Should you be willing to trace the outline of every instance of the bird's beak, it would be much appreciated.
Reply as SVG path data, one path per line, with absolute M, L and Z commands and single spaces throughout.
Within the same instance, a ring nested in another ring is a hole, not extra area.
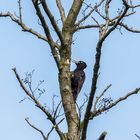
M 71 59 L 72 62 L 76 64 L 78 64 L 78 61 L 77 61 L 73 59 Z

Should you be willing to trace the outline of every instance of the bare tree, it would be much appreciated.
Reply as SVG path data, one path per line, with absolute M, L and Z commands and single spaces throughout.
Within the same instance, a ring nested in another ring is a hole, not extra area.
M 14 73 L 21 87 L 24 91 L 28 98 L 32 100 L 37 108 L 41 110 L 47 117 L 52 124 L 52 128 L 47 135 L 42 131 L 29 122 L 28 118 L 25 119 L 30 126 L 41 134 L 44 140 L 48 140 L 50 134 L 54 129 L 59 136 L 61 140 L 86 140 L 89 122 L 91 120 L 112 108 L 122 101 L 126 100 L 130 96 L 139 93 L 140 87 L 137 88 L 131 91 L 122 97 L 121 97 L 115 101 L 109 98 L 103 98 L 104 95 L 111 86 L 112 85 L 108 85 L 102 93 L 97 97 L 96 92 L 99 73 L 102 50 L 105 40 L 110 36 L 113 31 L 117 30 L 121 30 L 123 28 L 129 32 L 140 33 L 140 30 L 130 27 L 131 25 L 125 24 L 124 19 L 132 16 L 136 14 L 136 9 L 140 7 L 140 5 L 133 2 L 133 0 L 120 0 L 121 4 L 117 13 L 113 18 L 111 15 L 111 8 L 113 1 L 111 0 L 101 0 L 96 3 L 88 3 L 83 0 L 73 0 L 70 9 L 66 15 L 65 8 L 60 0 L 56 0 L 56 4 L 60 15 L 61 24 L 58 24 L 56 17 L 54 17 L 53 13 L 50 9 L 46 0 L 32 0 L 32 5 L 36 12 L 37 16 L 39 19 L 39 24 L 42 28 L 44 30 L 44 34 L 41 34 L 32 28 L 28 27 L 25 23 L 22 15 L 22 11 L 21 0 L 18 0 L 19 12 L 18 16 L 10 12 L 1 12 L 0 17 L 8 17 L 19 26 L 21 27 L 22 31 L 30 33 L 35 36 L 49 44 L 53 57 L 56 63 L 57 68 L 59 72 L 59 81 L 61 101 L 53 111 L 53 113 L 49 112 L 39 101 L 37 96 L 35 96 L 31 83 L 32 74 L 27 75 L 26 80 L 22 80 L 15 67 L 13 69 Z M 77 107 L 73 98 L 71 87 L 71 77 L 72 75 L 70 70 L 71 60 L 71 50 L 74 39 L 73 38 L 74 34 L 79 31 L 92 28 L 98 30 L 99 36 L 96 46 L 95 63 L 93 67 L 93 71 L 91 87 L 89 95 L 87 95 L 87 100 L 84 102 L 82 107 Z M 68 130 L 65 134 L 59 127 L 59 124 L 63 122 L 64 119 L 66 119 Z M 61 116 L 60 111 L 61 102 L 64 110 L 64 117 L 58 121 L 57 118 Z M 86 108 L 83 114 L 83 118 L 81 121 L 81 109 L 85 104 Z M 99 138 L 104 140 L 107 133 L 103 132 Z M 57 36 L 57 40 L 53 34 L 51 29 L 52 27 Z M 46 15 L 49 20 L 50 21 L 46 20 Z M 89 18 L 91 22 L 88 23 Z M 42 89 L 40 93 L 43 93 Z M 48 25 L 51 23 L 51 26 Z

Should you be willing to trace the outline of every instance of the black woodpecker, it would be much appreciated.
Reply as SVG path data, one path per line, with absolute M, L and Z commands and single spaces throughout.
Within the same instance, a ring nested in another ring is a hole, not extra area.
M 71 61 L 75 63 L 77 67 L 76 68 L 73 72 L 71 79 L 71 83 L 72 93 L 75 101 L 76 101 L 78 94 L 79 94 L 85 80 L 85 74 L 84 70 L 87 66 L 85 62 L 81 61 L 77 61 L 73 60 Z

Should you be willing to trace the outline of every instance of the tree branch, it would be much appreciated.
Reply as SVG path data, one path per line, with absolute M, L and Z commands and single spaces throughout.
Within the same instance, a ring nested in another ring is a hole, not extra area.
M 47 140 L 45 135 L 42 130 L 39 129 L 29 122 L 29 118 L 25 118 L 25 120 L 28 124 L 28 125 L 37 131 L 41 134 L 44 140 Z
M 78 26 L 90 16 L 100 5 L 101 7 L 101 4 L 106 0 L 102 0 L 98 3 L 100 4 L 96 4 L 93 8 L 92 6 L 88 5 L 85 3 L 83 4 L 85 4 L 92 9 L 91 10 L 86 16 L 85 16 L 74 25 Z M 83 0 L 81 0 L 81 1 L 82 1 Z
M 140 30 L 134 29 L 131 27 L 132 28 L 128 27 L 129 26 L 121 22 L 120 24 L 119 22 L 119 25 L 128 31 L 134 33 L 140 33 Z
M 58 53 L 56 49 L 58 47 L 54 41 L 53 40 L 48 26 L 45 20 L 43 15 L 42 14 L 42 13 L 38 4 L 38 0 L 32 0 L 33 5 L 40 20 L 43 28 L 48 40 L 48 42 L 51 48 L 52 53 L 58 68 L 59 70 L 59 57 Z
M 19 17 L 21 24 L 22 22 L 22 9 L 21 4 L 21 0 L 18 0 L 19 13 Z
M 44 41 L 48 42 L 48 39 L 34 30 L 31 28 L 27 27 L 24 23 L 19 20 L 21 19 L 16 18 L 12 13 L 8 12 L 6 13 L 0 13 L 0 17 L 10 17 L 11 20 L 17 24 L 22 28 L 22 31 L 27 32 L 28 32 L 34 35 L 40 39 L 44 40 Z
M 125 100 L 130 96 L 135 95 L 133 94 L 138 94 L 140 90 L 140 86 L 139 88 L 137 88 L 129 93 L 128 92 L 125 96 L 121 97 L 117 100 L 112 103 L 106 107 L 104 107 L 98 110 L 94 111 L 90 114 L 92 114 L 91 117 L 92 115 L 91 119 L 92 118 L 99 115 L 104 112 L 110 109 L 115 106 L 120 102 L 121 102 Z
M 65 26 L 73 27 L 77 18 L 79 12 L 81 8 L 84 1 L 85 0 L 74 0 L 72 5 L 69 11 L 67 18 L 66 18 L 64 26 L 67 25 Z
M 61 0 L 56 0 L 57 7 L 58 7 L 61 19 L 62 23 L 64 24 L 66 18 L 64 9 L 61 3 Z
M 75 32 L 79 30 L 86 29 L 97 28 L 101 27 L 98 25 L 86 25 L 84 26 L 80 26 L 75 28 L 74 31 Z
M 52 25 L 54 29 L 60 40 L 62 44 L 64 44 L 63 41 L 64 43 L 63 39 L 62 34 L 54 18 L 54 17 L 51 12 L 45 0 L 41 0 L 41 2 L 42 6 L 48 17 L 49 18 Z
M 85 114 L 83 122 L 82 138 L 81 140 L 86 140 L 86 134 L 89 121 L 90 113 L 90 111 L 92 107 L 93 99 L 95 94 L 97 82 L 98 77 L 98 73 L 100 66 L 101 51 L 102 43 L 100 43 L 100 40 L 97 45 L 96 50 L 95 62 L 93 72 L 94 70 L 92 81 L 91 91 L 89 97 L 88 103 L 87 105 Z
M 49 111 L 44 108 L 40 103 L 34 96 L 35 95 L 31 95 L 33 94 L 29 92 L 24 85 L 19 75 L 16 70 L 16 68 L 14 68 L 12 69 L 21 87 L 28 97 L 29 96 L 32 100 L 33 101 L 34 101 L 36 107 L 38 107 L 47 117 L 55 127 L 55 129 L 58 134 L 62 139 L 63 135 L 63 134 L 60 130 L 57 124 L 55 119 L 53 117 L 49 112 Z
M 105 140 L 105 138 L 107 134 L 107 132 L 106 131 L 102 132 L 102 133 L 98 139 L 99 140 Z
M 140 135 L 139 137 L 136 133 L 135 136 L 139 139 L 140 139 Z
M 107 86 L 104 90 L 99 96 L 100 97 L 96 97 L 96 100 L 94 106 L 93 112 L 96 112 L 96 108 L 97 104 L 102 96 L 103 96 L 112 85 L 111 84 Z
M 102 43 L 111 32 L 114 31 L 119 24 L 121 20 L 125 17 L 125 15 L 127 12 L 129 8 L 128 5 L 125 5 L 125 8 L 123 12 L 122 13 L 113 26 L 113 27 L 110 28 L 106 33 L 102 35 L 100 40 L 101 42 Z
M 128 5 L 125 5 L 125 9 L 124 10 L 116 22 L 113 27 L 107 30 L 106 31 L 108 24 L 108 22 L 106 22 L 106 27 L 100 32 L 100 36 L 99 40 L 97 44 L 96 50 L 95 61 L 93 72 L 93 76 L 92 80 L 91 91 L 89 96 L 89 100 L 87 105 L 85 114 L 83 122 L 82 138 L 81 140 L 86 140 L 86 136 L 88 124 L 89 124 L 90 114 L 94 98 L 96 92 L 96 88 L 98 79 L 98 72 L 100 67 L 101 53 L 102 45 L 107 36 L 114 30 L 115 30 L 117 26 L 122 19 L 125 15 L 127 12 L 129 8 Z
M 48 43 L 52 46 L 53 46 L 53 40 L 48 26 L 44 18 L 44 16 L 43 16 L 38 4 L 38 0 L 32 0 L 32 2 L 36 11 L 37 14 L 41 22 L 43 28 L 48 39 Z

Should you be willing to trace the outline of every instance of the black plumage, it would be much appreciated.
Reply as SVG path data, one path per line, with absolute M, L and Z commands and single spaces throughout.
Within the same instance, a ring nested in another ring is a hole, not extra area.
M 78 61 L 72 60 L 72 63 L 73 61 L 76 65 L 77 66 L 72 75 L 71 79 L 71 83 L 72 93 L 75 101 L 76 101 L 78 94 L 79 94 L 85 80 L 85 74 L 84 70 L 87 66 L 85 62 L 81 61 Z

